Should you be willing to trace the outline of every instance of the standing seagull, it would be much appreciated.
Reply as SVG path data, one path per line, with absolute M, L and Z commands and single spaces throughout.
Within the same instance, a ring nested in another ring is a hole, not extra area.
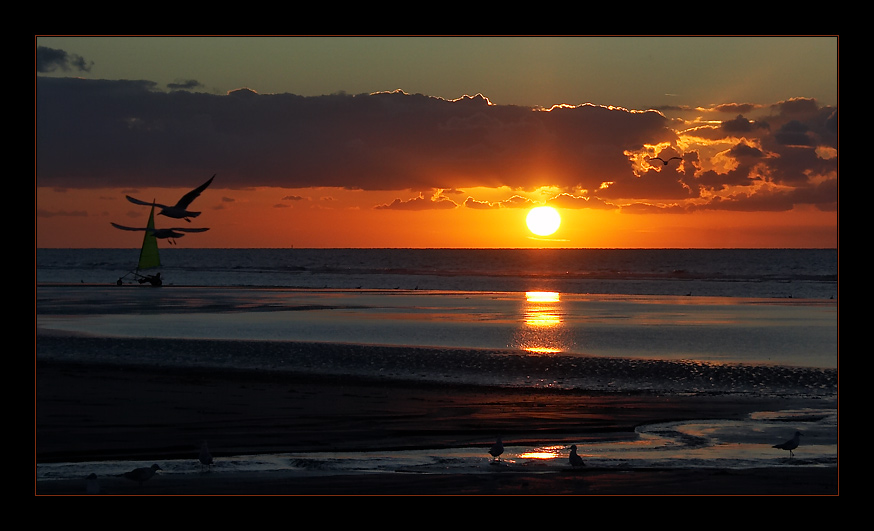
M 130 196 L 125 196 L 129 201 L 135 204 L 150 206 L 154 204 L 162 209 L 158 215 L 164 215 L 171 218 L 179 219 L 183 219 L 190 222 L 189 217 L 196 217 L 200 215 L 200 212 L 192 211 L 187 211 L 188 206 L 210 185 L 216 175 L 214 174 L 207 182 L 187 193 L 174 205 L 170 206 L 155 203 L 151 203 L 136 199 Z
M 497 437 L 496 441 L 489 450 L 489 454 L 493 456 L 493 463 L 497 461 L 500 455 L 504 452 L 504 448 L 501 437 Z
M 201 447 L 199 456 L 199 460 L 201 464 L 201 470 L 203 473 L 203 467 L 206 466 L 209 471 L 214 461 L 213 457 L 210 452 L 206 441 L 203 441 Z
M 679 160 L 683 160 L 682 157 L 676 156 L 675 156 L 666 160 L 659 157 L 654 157 L 648 160 L 651 160 L 649 161 L 656 160 L 660 160 L 666 167 L 670 161 L 675 159 Z
M 797 430 L 794 437 L 784 442 L 773 446 L 773 448 L 788 450 L 790 454 L 790 457 L 794 456 L 793 450 L 799 446 L 801 433 Z
M 586 466 L 581 456 L 577 455 L 577 447 L 575 444 L 570 447 L 569 463 L 575 468 L 582 466 Z
M 142 486 L 143 483 L 149 479 L 158 471 L 163 469 L 159 465 L 154 464 L 150 467 L 143 467 L 134 469 L 121 475 L 129 480 L 136 481 Z

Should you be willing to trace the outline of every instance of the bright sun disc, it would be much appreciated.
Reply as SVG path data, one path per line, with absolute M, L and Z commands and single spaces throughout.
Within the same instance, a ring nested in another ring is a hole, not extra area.
M 560 227 L 561 219 L 559 213 L 555 208 L 547 206 L 540 206 L 531 209 L 528 214 L 526 220 L 529 230 L 533 233 L 540 236 L 547 236 L 552 234 Z

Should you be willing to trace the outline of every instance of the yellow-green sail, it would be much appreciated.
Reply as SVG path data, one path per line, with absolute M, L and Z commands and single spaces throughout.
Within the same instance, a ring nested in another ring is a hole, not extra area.
M 154 204 L 153 204 L 145 233 L 139 259 L 138 269 L 149 269 L 161 266 L 157 243 L 157 239 L 154 235 L 153 231 L 155 227 L 154 222 Z

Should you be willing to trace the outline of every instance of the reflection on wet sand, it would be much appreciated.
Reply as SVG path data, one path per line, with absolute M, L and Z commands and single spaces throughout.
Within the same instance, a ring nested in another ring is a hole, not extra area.
M 515 339 L 517 347 L 532 353 L 545 354 L 563 352 L 571 343 L 567 342 L 567 331 L 562 320 L 562 311 L 560 294 L 556 292 L 526 292 L 526 302 L 523 310 L 524 322 L 522 327 L 517 331 Z

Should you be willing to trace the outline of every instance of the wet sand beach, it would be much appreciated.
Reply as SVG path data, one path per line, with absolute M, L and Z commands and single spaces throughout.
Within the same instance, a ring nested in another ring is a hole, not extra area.
M 434 449 L 456 446 L 482 447 L 483 457 L 497 432 L 510 444 L 535 446 L 539 444 L 586 444 L 586 440 L 633 440 L 636 425 L 674 420 L 741 418 L 754 411 L 821 406 L 821 400 L 683 396 L 525 389 L 399 382 L 372 379 L 269 372 L 50 361 L 36 361 L 36 462 L 53 462 L 190 459 L 194 468 L 199 441 L 208 440 L 218 461 L 239 455 L 310 451 L 343 453 L 352 451 Z M 522 467 L 482 467 L 480 472 L 457 474 L 384 473 L 303 477 L 281 472 L 251 473 L 160 474 L 142 486 L 120 478 L 101 478 L 102 492 L 109 494 L 607 494 L 838 494 L 838 468 L 805 465 L 747 470 L 700 469 L 585 469 L 529 472 Z M 84 494 L 84 479 L 36 481 L 36 494 Z
M 761 364 L 748 365 L 574 356 L 534 356 L 508 350 L 388 345 L 306 342 L 292 340 L 177 338 L 171 326 L 164 336 L 129 337 L 104 333 L 93 327 L 140 315 L 143 324 L 171 322 L 170 314 L 209 333 L 212 313 L 192 314 L 192 304 L 175 304 L 174 291 L 147 293 L 161 297 L 167 308 L 142 314 L 143 305 L 128 303 L 128 293 L 85 288 L 46 290 L 39 299 L 35 343 L 35 495 L 85 495 L 87 474 L 96 471 L 102 495 L 491 495 L 495 494 L 690 495 L 838 495 L 836 371 Z M 239 315 L 242 323 L 270 323 L 259 335 L 294 323 L 265 307 L 256 313 L 248 298 L 213 310 L 225 317 Z M 799 423 L 813 427 L 794 456 L 770 446 L 790 435 Z M 605 459 L 604 448 L 633 448 L 640 444 L 654 445 L 649 455 L 679 454 L 680 458 L 638 460 L 634 451 Z M 141 485 L 118 476 L 123 470 L 156 462 L 163 470 Z M 201 441 L 207 441 L 217 464 L 203 472 L 197 459 Z M 567 461 L 567 448 L 576 443 L 588 466 L 574 470 Z M 499 435 L 507 449 L 499 464 L 492 464 L 487 450 Z M 665 442 L 652 443 L 652 426 L 666 432 Z M 524 456 L 544 449 L 555 452 L 551 459 Z M 190 301 L 207 307 L 217 299 L 201 296 Z M 736 454 L 725 460 L 717 453 L 723 448 Z M 261 459 L 271 465 L 255 469 L 249 465 Z M 256 294 L 262 305 L 272 294 Z

